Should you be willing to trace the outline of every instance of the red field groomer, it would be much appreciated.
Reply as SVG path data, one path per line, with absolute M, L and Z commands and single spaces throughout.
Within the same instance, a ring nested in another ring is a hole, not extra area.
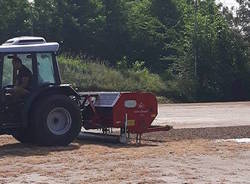
M 111 128 L 121 128 L 121 137 L 120 142 L 126 142 L 129 136 L 125 133 L 131 134 L 130 133 L 138 135 L 136 137 L 137 142 L 140 141 L 142 134 L 151 132 L 160 131 L 167 131 L 172 128 L 169 126 L 162 127 L 160 126 L 153 126 L 151 125 L 158 113 L 158 106 L 157 101 L 155 97 L 152 93 L 138 92 L 92 92 L 87 93 L 80 93 L 80 96 L 84 99 L 82 104 L 86 106 L 86 107 L 83 119 L 83 125 L 85 129 L 101 129 L 105 130 Z

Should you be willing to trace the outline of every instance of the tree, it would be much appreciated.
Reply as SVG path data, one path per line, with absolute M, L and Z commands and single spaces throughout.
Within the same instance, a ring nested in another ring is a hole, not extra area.
M 60 41 L 63 39 L 62 36 L 61 32 L 62 28 L 63 20 L 59 13 L 58 6 L 58 2 L 55 0 L 50 0 L 46 1 L 40 0 L 34 0 L 34 3 L 31 4 L 32 10 L 33 34 L 45 37 L 48 40 Z
M 34 0 L 32 4 L 25 0 L 0 0 L 0 41 L 2 42 L 11 37 L 25 35 L 45 36 L 48 41 L 63 41 L 63 51 L 72 55 L 85 55 L 107 61 L 113 67 L 119 67 L 123 66 L 125 70 L 129 67 L 139 66 L 157 74 L 164 80 L 168 87 L 167 95 L 184 100 L 216 100 L 245 99 L 250 97 L 250 68 L 249 25 L 250 19 L 249 0 L 238 0 L 240 5 L 235 18 L 228 8 L 221 11 L 221 5 L 217 5 L 214 0 L 197 0 L 199 6 L 195 12 L 195 0 L 86 0 L 82 1 L 76 0 Z
M 125 1 L 123 0 L 103 0 L 103 4 L 105 9 L 105 14 L 106 20 L 103 35 L 103 45 L 102 51 L 103 49 L 102 55 L 105 59 L 109 60 L 113 66 L 115 65 L 117 61 L 121 59 L 124 55 L 126 55 L 127 50 L 126 43 L 128 39 L 127 28 L 126 26 L 127 18 L 126 10 L 125 5 Z
M 250 4 L 249 0 L 237 0 L 237 1 L 239 4 L 240 5 L 238 10 L 237 11 L 237 15 L 235 19 L 236 26 L 240 29 L 240 31 L 244 36 L 247 40 L 249 44 L 250 42 Z
M 16 36 L 29 35 L 31 34 L 32 27 L 31 18 L 31 9 L 28 0 L 7 0 L 9 1 L 4 0 L 0 0 L 0 41 L 2 42 L 7 40 L 8 39 Z
M 98 57 L 100 54 L 100 48 L 103 45 L 101 40 L 103 36 L 102 35 L 105 23 L 104 6 L 101 0 L 88 0 L 84 1 L 72 0 L 66 0 L 67 4 L 66 2 L 64 6 L 61 2 L 60 8 L 60 12 L 64 12 L 63 16 L 63 37 L 65 42 L 65 46 L 71 49 L 71 52 L 88 54 L 89 55 Z M 59 4 L 59 0 L 58 1 Z
M 192 1 L 188 3 L 184 1 L 179 1 L 179 6 L 183 15 L 183 35 L 177 42 L 177 48 L 179 48 L 178 56 L 174 63 L 168 68 L 166 77 L 171 76 L 172 80 L 168 81 L 170 89 L 172 88 L 179 98 L 186 99 L 206 100 L 225 99 L 230 100 L 236 98 L 246 98 L 248 89 L 246 81 L 242 81 L 242 76 L 249 75 L 247 58 L 245 57 L 246 51 L 242 43 L 242 38 L 239 34 L 238 38 L 230 28 L 228 23 L 213 0 L 208 0 L 206 1 L 198 1 L 197 24 L 197 28 L 195 31 L 195 22 L 194 5 Z M 197 58 L 197 75 L 195 75 L 194 61 L 195 53 Z M 242 83 L 240 93 L 235 90 L 236 83 Z

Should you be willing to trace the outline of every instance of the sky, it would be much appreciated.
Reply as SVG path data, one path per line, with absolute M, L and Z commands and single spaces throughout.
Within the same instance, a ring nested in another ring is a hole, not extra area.
M 237 7 L 238 6 L 238 2 L 237 4 L 236 0 L 216 0 L 216 2 L 220 3 L 218 2 L 222 2 L 225 6 L 231 7 L 233 6 Z

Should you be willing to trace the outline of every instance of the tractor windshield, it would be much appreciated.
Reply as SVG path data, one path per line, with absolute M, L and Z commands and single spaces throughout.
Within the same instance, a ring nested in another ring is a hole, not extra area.
M 37 59 L 38 77 L 38 84 L 55 83 L 55 76 L 53 64 L 53 57 L 51 53 L 37 53 L 36 55 Z
M 10 86 L 14 85 L 16 81 L 16 77 L 18 73 L 18 70 L 15 69 L 12 62 L 14 57 L 16 57 L 20 59 L 22 63 L 22 65 L 26 66 L 33 74 L 32 61 L 32 59 L 31 54 L 7 54 L 9 55 L 4 55 L 3 59 L 2 68 L 3 66 L 2 73 L 2 87 Z
M 32 76 L 32 81 L 30 81 L 31 88 L 33 88 L 35 84 L 36 85 L 51 84 L 55 84 L 56 82 L 56 75 L 54 67 L 54 61 L 53 57 L 54 57 L 52 53 L 27 53 L 23 54 L 6 54 L 1 57 L 1 69 L 2 73 L 1 80 L 1 88 L 10 87 L 16 85 L 17 77 L 19 73 L 19 70 L 15 69 L 14 65 L 13 64 L 13 58 L 17 58 L 21 60 L 21 64 L 31 72 Z

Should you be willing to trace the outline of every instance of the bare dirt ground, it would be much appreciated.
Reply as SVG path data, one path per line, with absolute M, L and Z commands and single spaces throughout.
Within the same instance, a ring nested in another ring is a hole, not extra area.
M 106 140 L 102 140 L 96 139 L 92 140 L 86 139 L 77 140 L 68 147 L 41 148 L 36 146 L 19 144 L 10 136 L 0 136 L 0 183 L 73 183 L 158 183 L 246 183 L 250 183 L 250 143 L 237 143 L 233 141 L 219 141 L 223 139 L 245 138 L 250 137 L 250 102 L 244 103 L 222 103 L 161 105 L 156 124 L 169 124 L 173 125 L 175 129 L 168 132 L 154 133 L 148 134 L 143 136 L 142 145 L 138 146 L 133 142 L 126 146 Z
M 250 125 L 250 102 L 227 102 L 225 103 L 197 103 L 191 104 L 193 103 L 181 104 L 166 104 L 160 105 L 159 114 L 156 119 L 155 123 L 160 124 L 166 124 L 173 125 L 175 129 L 180 128 L 190 128 L 213 127 L 222 127 L 235 126 Z

